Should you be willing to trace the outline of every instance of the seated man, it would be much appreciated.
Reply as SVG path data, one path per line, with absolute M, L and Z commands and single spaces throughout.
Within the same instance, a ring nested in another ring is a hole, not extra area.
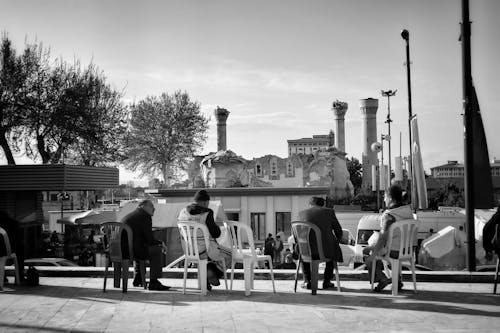
M 20 271 L 20 283 L 23 283 L 25 279 L 24 272 L 24 249 L 23 234 L 21 229 L 19 226 L 19 222 L 12 218 L 4 211 L 0 211 L 0 227 L 5 230 L 9 238 L 9 242 L 11 247 L 11 251 L 16 254 Z M 1 236 L 0 239 L 0 257 L 6 256 L 5 249 L 5 245 Z M 5 282 L 7 282 L 7 278 L 8 277 L 4 276 Z
M 212 285 L 216 286 L 220 285 L 219 279 L 223 277 L 223 267 L 220 260 L 224 260 L 226 267 L 230 267 L 232 258 L 232 251 L 217 243 L 215 239 L 221 236 L 221 230 L 214 220 L 214 214 L 212 210 L 208 208 L 210 199 L 210 197 L 205 190 L 199 190 L 194 197 L 194 202 L 186 207 L 179 213 L 178 220 L 181 221 L 191 221 L 201 223 L 206 225 L 210 234 L 209 236 L 210 244 L 208 249 L 205 249 L 205 243 L 204 239 L 198 238 L 198 248 L 200 252 L 200 256 L 205 255 L 209 261 L 207 265 L 207 278 L 208 280 L 207 287 L 210 291 Z
M 371 241 L 368 239 L 369 245 L 363 249 L 363 254 L 366 255 L 365 260 L 369 275 L 369 279 L 371 279 L 371 275 L 373 256 L 378 255 L 383 255 L 386 249 L 385 248 L 388 238 L 388 232 L 389 228 L 394 222 L 407 219 L 413 219 L 413 216 L 410 205 L 403 205 L 402 190 L 398 185 L 392 185 L 385 193 L 384 199 L 388 208 L 383 214 L 380 219 L 380 233 L 374 244 L 370 245 Z M 379 292 L 383 290 L 392 281 L 383 272 L 383 264 L 381 260 L 377 260 L 375 267 L 375 282 L 379 282 L 374 291 Z M 390 251 L 390 256 L 395 259 L 399 257 L 400 237 L 397 236 L 393 239 Z M 398 288 L 402 290 L 403 284 L 400 278 Z
M 334 266 L 333 261 L 339 262 L 343 262 L 342 252 L 338 241 L 342 236 L 342 229 L 336 217 L 334 210 L 329 208 L 324 207 L 324 199 L 320 197 L 312 197 L 310 201 L 310 208 L 299 212 L 299 219 L 306 222 L 309 222 L 315 225 L 320 229 L 322 236 L 322 244 L 325 257 L 333 260 L 326 262 L 324 274 L 323 289 L 327 289 L 334 288 L 334 284 L 330 281 L 333 277 L 333 272 Z M 305 282 L 302 288 L 311 289 L 311 275 L 310 264 L 303 262 L 303 269 Z M 316 239 L 310 239 L 311 249 L 314 256 L 315 250 L 317 254 Z
M 495 213 L 485 225 L 483 228 L 483 247 L 486 253 L 485 256 L 487 260 L 492 260 L 494 251 L 500 257 L 500 204 Z
M 150 260 L 150 277 L 149 290 L 167 290 L 171 287 L 163 285 L 158 279 L 162 276 L 162 248 L 163 244 L 161 241 L 154 239 L 152 231 L 152 217 L 154 214 L 155 208 L 153 204 L 150 200 L 142 200 L 139 204 L 136 210 L 123 217 L 122 222 L 131 227 L 133 235 L 134 260 Z M 146 282 L 141 279 L 139 268 L 139 263 L 135 261 L 135 270 L 133 286 L 142 286 Z

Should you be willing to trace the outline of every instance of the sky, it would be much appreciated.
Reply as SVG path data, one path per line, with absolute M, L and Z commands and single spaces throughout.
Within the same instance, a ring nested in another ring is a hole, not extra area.
M 207 143 L 199 153 L 216 151 L 216 123 L 212 113 L 217 106 L 228 108 L 227 148 L 248 159 L 269 154 L 287 157 L 287 140 L 327 133 L 335 127 L 331 104 L 336 98 L 349 104 L 346 116 L 346 153 L 361 160 L 362 149 L 361 116 L 358 100 L 370 97 L 380 99 L 377 117 L 378 135 L 387 133 L 387 99 L 380 94 L 381 90 L 398 90 L 391 102 L 392 156 L 399 155 L 401 132 L 403 155 L 408 154 L 408 103 L 405 44 L 400 35 L 402 28 L 410 31 L 412 109 L 418 118 L 422 156 L 426 170 L 451 160 L 463 161 L 462 78 L 460 34 L 461 9 L 459 0 L 303 0 L 230 0 L 133 1 L 129 0 L 84 1 L 64 0 L 0 0 L 0 30 L 7 32 L 17 49 L 22 49 L 25 41 L 39 41 L 51 49 L 52 58 L 79 59 L 84 65 L 92 61 L 104 71 L 113 87 L 125 91 L 124 102 L 139 101 L 147 96 L 180 90 L 188 92 L 193 99 L 201 103 L 203 113 L 211 117 Z M 500 121 L 500 56 L 500 0 L 475 0 L 469 2 L 472 25 L 472 73 L 481 109 L 491 159 L 500 157 L 500 135 L 495 131 Z M 144 184 L 137 174 L 120 168 L 120 183 L 132 180 L 137 184 Z M 17 157 L 18 164 L 30 162 L 21 157 Z

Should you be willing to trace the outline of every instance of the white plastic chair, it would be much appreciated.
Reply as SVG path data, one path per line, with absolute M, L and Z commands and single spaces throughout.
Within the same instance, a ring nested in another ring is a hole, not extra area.
M 251 289 L 254 289 L 254 265 L 260 262 L 269 262 L 270 272 L 273 288 L 273 292 L 275 293 L 275 287 L 272 260 L 271 255 L 257 255 L 254 244 L 253 233 L 250 227 L 243 223 L 232 221 L 227 221 L 225 224 L 226 228 L 229 232 L 231 238 L 232 246 L 231 280 L 230 288 L 232 291 L 233 286 L 234 272 L 235 264 L 238 262 L 243 263 L 245 287 L 245 295 L 248 296 L 251 294 Z M 242 244 L 243 236 L 247 239 L 249 244 L 249 248 L 245 249 Z
M 389 228 L 385 254 L 380 256 L 378 255 L 374 257 L 372 265 L 371 284 L 372 291 L 374 286 L 376 260 L 382 260 L 391 263 L 392 295 L 394 296 L 398 295 L 398 289 L 401 266 L 401 262 L 406 261 L 410 263 L 414 288 L 414 293 L 417 293 L 415 266 L 414 241 L 420 221 L 411 219 L 394 222 Z M 397 259 L 390 257 L 390 251 L 392 244 L 394 234 L 400 234 L 400 241 L 399 254 Z
M 205 248 L 201 250 L 201 253 L 206 252 L 210 245 L 209 236 L 209 232 L 207 226 L 199 222 L 187 221 L 178 221 L 178 227 L 181 237 L 182 245 L 185 255 L 183 282 L 183 293 L 185 295 L 188 266 L 188 264 L 193 262 L 197 263 L 198 269 L 198 286 L 201 290 L 202 295 L 207 295 L 207 270 L 208 258 L 200 259 L 200 251 L 198 241 L 198 237 L 203 237 Z M 227 283 L 225 262 L 221 260 L 223 266 L 224 278 L 227 291 Z
M 2 228 L 0 228 L 0 237 L 2 237 L 4 241 L 6 252 L 5 256 L 0 257 L 0 290 L 2 289 L 4 284 L 5 266 L 7 259 L 12 258 L 14 262 L 15 270 L 15 283 L 19 285 L 20 279 L 20 270 L 19 265 L 16 254 L 11 251 L 10 241 L 6 231 Z
M 338 265 L 336 261 L 330 258 L 326 258 L 323 251 L 322 235 L 319 227 L 309 222 L 303 221 L 293 221 L 291 224 L 293 234 L 296 240 L 300 254 L 295 276 L 294 291 L 296 293 L 299 271 L 301 261 L 302 262 L 310 263 L 311 279 L 311 292 L 313 296 L 317 294 L 319 274 L 318 271 L 319 267 L 319 263 L 323 262 L 332 261 L 336 278 L 337 290 L 341 292 L 340 278 L 339 274 Z M 317 256 L 313 254 L 310 241 L 310 234 L 312 230 L 316 242 Z

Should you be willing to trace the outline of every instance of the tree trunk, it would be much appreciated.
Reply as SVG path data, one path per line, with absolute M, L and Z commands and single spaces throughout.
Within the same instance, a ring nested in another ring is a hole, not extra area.
M 6 157 L 8 165 L 16 165 L 13 155 L 7 140 L 6 137 L 6 133 L 4 129 L 0 130 L 0 145 L 2 148 Z
M 170 186 L 170 168 L 169 164 L 163 164 L 162 169 L 162 173 L 164 181 L 164 186 L 167 188 L 171 187 Z
M 41 136 L 37 136 L 37 149 L 42 159 L 42 163 L 45 164 L 49 164 L 51 161 L 51 157 L 49 152 L 45 150 L 45 142 L 43 137 Z

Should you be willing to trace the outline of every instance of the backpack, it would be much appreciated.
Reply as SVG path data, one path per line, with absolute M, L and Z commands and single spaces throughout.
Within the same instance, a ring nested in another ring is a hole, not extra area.
M 38 286 L 39 284 L 39 274 L 38 270 L 34 267 L 30 265 L 26 273 L 26 284 L 29 286 Z

